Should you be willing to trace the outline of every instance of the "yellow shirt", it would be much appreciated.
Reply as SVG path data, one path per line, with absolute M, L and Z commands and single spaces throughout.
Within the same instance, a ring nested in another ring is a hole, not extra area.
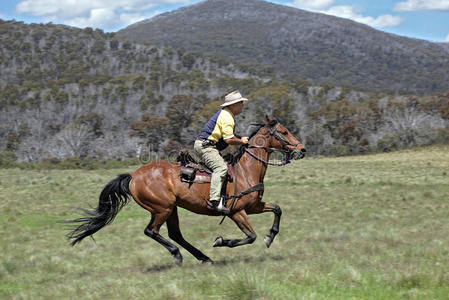
M 227 108 L 223 108 L 218 111 L 206 124 L 204 128 L 200 133 L 199 138 L 208 139 L 216 143 L 221 139 L 225 140 L 234 137 L 234 127 L 235 123 L 234 120 L 234 116 L 231 111 Z

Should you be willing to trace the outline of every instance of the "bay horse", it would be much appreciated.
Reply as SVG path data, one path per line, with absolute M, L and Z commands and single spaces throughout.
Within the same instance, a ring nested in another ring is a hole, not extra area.
M 84 210 L 85 216 L 66 222 L 75 224 L 68 236 L 73 246 L 88 236 L 92 235 L 112 221 L 123 206 L 127 204 L 130 196 L 142 207 L 151 213 L 151 220 L 143 232 L 149 237 L 155 240 L 165 247 L 173 256 L 176 264 L 181 265 L 183 259 L 178 247 L 159 234 L 160 227 L 166 222 L 169 238 L 176 242 L 203 263 L 213 264 L 212 260 L 185 240 L 180 230 L 177 208 L 178 206 L 198 214 L 214 216 L 220 216 L 219 212 L 212 211 L 207 208 L 206 200 L 209 196 L 210 184 L 189 184 L 180 180 L 180 167 L 178 163 L 163 161 L 152 161 L 133 172 L 119 175 L 105 186 L 100 195 L 98 207 L 92 210 Z M 278 233 L 282 210 L 278 205 L 262 202 L 263 190 L 263 181 L 269 162 L 270 154 L 274 151 L 281 151 L 285 156 L 284 165 L 291 159 L 299 159 L 304 157 L 306 151 L 304 147 L 292 133 L 275 119 L 266 117 L 267 121 L 260 124 L 252 124 L 258 126 L 249 137 L 249 143 L 240 147 L 233 164 L 234 176 L 233 181 L 226 184 L 227 206 L 230 210 L 228 215 L 247 236 L 242 239 L 225 239 L 221 237 L 217 237 L 213 244 L 214 247 L 234 247 L 254 243 L 256 235 L 248 219 L 248 215 L 269 212 L 274 212 L 274 221 L 269 233 L 264 240 L 268 248 Z

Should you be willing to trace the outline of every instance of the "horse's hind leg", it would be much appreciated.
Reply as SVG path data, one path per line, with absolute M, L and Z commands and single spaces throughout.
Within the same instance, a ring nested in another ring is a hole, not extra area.
M 159 234 L 159 230 L 162 224 L 166 221 L 169 216 L 169 213 L 153 213 L 152 217 L 150 222 L 144 231 L 145 234 L 158 242 L 162 245 L 173 255 L 175 260 L 175 264 L 181 265 L 183 259 L 178 247 L 171 243 L 166 239 Z
M 245 211 L 241 210 L 230 217 L 247 236 L 247 238 L 243 239 L 224 239 L 221 237 L 217 237 L 213 245 L 215 247 L 227 246 L 228 247 L 235 247 L 253 243 L 257 236 L 251 226 L 249 222 L 248 217 Z
M 213 261 L 199 250 L 186 241 L 183 237 L 179 227 L 179 220 L 177 211 L 177 207 L 175 206 L 170 216 L 167 220 L 167 225 L 169 237 L 189 252 L 196 258 L 204 263 L 213 263 Z
M 264 241 L 267 247 L 268 248 L 271 244 L 278 233 L 279 232 L 280 218 L 281 220 L 282 211 L 280 207 L 278 205 L 261 202 L 260 204 L 255 207 L 248 210 L 249 215 L 250 214 L 255 214 L 267 212 L 273 212 L 274 214 L 274 219 L 273 224 L 270 230 L 268 235 L 264 238 Z

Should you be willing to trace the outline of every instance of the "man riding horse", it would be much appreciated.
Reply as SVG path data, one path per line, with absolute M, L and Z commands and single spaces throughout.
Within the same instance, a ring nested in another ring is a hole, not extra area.
M 249 137 L 239 138 L 233 135 L 234 117 L 242 111 L 242 102 L 246 100 L 237 91 L 226 96 L 223 106 L 206 125 L 199 138 L 195 143 L 195 147 L 207 164 L 214 170 L 211 189 L 207 183 L 186 183 L 180 179 L 181 166 L 177 162 L 161 161 L 153 161 L 132 172 L 119 175 L 105 186 L 99 196 L 98 206 L 92 210 L 84 210 L 86 215 L 66 222 L 75 224 L 68 236 L 74 245 L 80 242 L 86 237 L 91 236 L 105 226 L 111 223 L 120 210 L 131 198 L 150 213 L 151 219 L 143 233 L 163 246 L 173 255 L 176 264 L 181 265 L 183 258 L 178 247 L 160 234 L 160 229 L 163 224 L 167 225 L 168 237 L 203 263 L 214 263 L 210 258 L 184 239 L 179 226 L 178 207 L 203 215 L 217 216 L 226 211 L 220 197 L 226 165 L 219 155 L 220 144 L 243 145 L 234 159 L 234 180 L 226 185 L 226 196 L 233 199 L 228 207 L 229 212 L 227 216 L 232 219 L 245 235 L 244 238 L 226 239 L 220 236 L 215 239 L 212 247 L 236 247 L 253 243 L 257 236 L 249 221 L 248 215 L 270 212 L 274 214 L 274 220 L 268 234 L 263 240 L 268 248 L 278 233 L 282 211 L 279 205 L 262 201 L 264 189 L 263 181 L 268 165 L 284 165 L 292 159 L 300 159 L 304 157 L 306 150 L 299 140 L 284 126 L 277 119 L 266 116 L 266 122 L 254 124 L 255 128 Z M 280 164 L 270 163 L 270 156 L 276 150 L 284 154 L 285 160 Z M 207 208 L 208 196 L 214 202 Z
M 215 211 L 221 212 L 225 214 L 229 213 L 229 209 L 225 207 L 224 199 L 222 196 L 222 189 L 228 170 L 227 164 L 220 154 L 220 152 L 230 145 L 243 145 L 248 143 L 248 137 L 238 137 L 234 135 L 234 117 L 240 114 L 243 108 L 243 101 L 247 101 L 237 90 L 225 96 L 225 102 L 220 106 L 223 107 L 213 115 L 206 124 L 194 144 L 194 149 L 198 154 L 201 159 L 213 172 L 211 176 L 210 192 L 210 196 L 208 204 L 208 208 Z

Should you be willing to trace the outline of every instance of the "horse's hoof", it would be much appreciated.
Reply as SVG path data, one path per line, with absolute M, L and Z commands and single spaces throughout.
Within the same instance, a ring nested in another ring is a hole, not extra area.
M 267 248 L 269 248 L 272 242 L 272 239 L 268 236 L 267 235 L 264 239 L 264 241 L 266 245 Z
M 183 259 L 181 254 L 179 253 L 175 255 L 174 256 L 174 263 L 179 266 L 182 266 Z
M 213 244 L 213 247 L 217 247 L 222 246 L 223 242 L 223 238 L 221 237 L 217 237 Z
M 203 260 L 202 263 L 204 265 L 212 265 L 215 263 L 210 259 L 206 259 L 208 260 Z

